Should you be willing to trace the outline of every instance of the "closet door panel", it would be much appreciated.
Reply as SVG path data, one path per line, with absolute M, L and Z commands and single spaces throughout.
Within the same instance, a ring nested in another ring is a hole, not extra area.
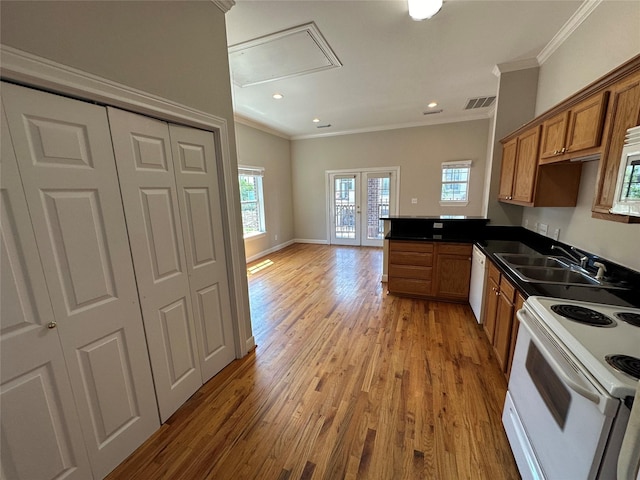
M 189 273 L 193 306 L 196 318 L 203 380 L 209 379 L 232 361 L 235 357 L 228 274 L 226 264 L 220 194 L 219 189 L 215 140 L 213 133 L 176 125 L 169 125 L 181 216 L 185 223 L 184 233 L 187 267 Z
M 62 478 L 76 480 L 92 478 L 67 371 L 40 260 L 6 121 L 2 112 L 1 158 L 0 239 L 1 269 L 0 292 L 0 402 L 2 406 L 1 427 L 1 478 L 22 480 Z
M 182 233 L 183 225 L 179 210 L 167 123 L 108 107 L 112 137 L 137 279 L 161 418 L 163 422 L 201 386 L 202 382 L 185 252 Z
M 105 108 L 21 87 L 3 84 L 3 99 L 37 243 L 79 415 L 88 455 L 95 476 L 102 477 L 123 460 L 158 427 L 158 417 L 123 212 Z

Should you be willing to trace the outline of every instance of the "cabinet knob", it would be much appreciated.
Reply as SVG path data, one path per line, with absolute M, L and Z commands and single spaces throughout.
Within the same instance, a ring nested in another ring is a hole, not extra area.
M 57 327 L 57 323 L 54 321 L 52 321 L 48 323 L 47 326 L 49 329 L 53 329 Z
M 561 150 L 561 153 L 565 153 L 566 149 L 564 146 Z
M 554 150 L 553 154 L 556 155 L 558 154 L 558 150 Z

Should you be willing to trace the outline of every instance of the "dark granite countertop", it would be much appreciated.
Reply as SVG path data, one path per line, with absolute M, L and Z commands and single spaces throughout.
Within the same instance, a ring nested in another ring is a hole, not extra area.
M 587 268 L 594 271 L 593 262 L 598 261 L 607 265 L 607 273 L 615 282 L 629 288 L 623 289 L 616 289 L 588 286 L 580 286 L 531 282 L 526 282 L 517 277 L 503 261 L 495 253 L 516 253 L 552 255 L 563 255 L 551 249 L 551 245 L 558 244 L 569 250 L 570 246 L 521 227 L 495 226 L 487 225 L 488 220 L 481 217 L 469 217 L 455 221 L 438 217 L 393 217 L 390 231 L 385 238 L 392 240 L 431 241 L 473 243 L 478 246 L 499 269 L 517 288 L 526 297 L 534 295 L 625 306 L 640 308 L 640 273 L 586 252 L 589 259 Z M 443 223 L 442 228 L 434 228 L 433 223 Z

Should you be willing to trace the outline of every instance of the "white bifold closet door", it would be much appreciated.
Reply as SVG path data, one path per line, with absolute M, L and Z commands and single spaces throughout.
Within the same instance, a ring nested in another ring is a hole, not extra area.
M 185 127 L 170 126 L 166 123 L 109 107 L 109 117 L 125 212 L 127 221 L 161 419 L 163 422 L 205 382 L 235 357 L 222 229 L 213 134 Z
M 3 109 L 0 168 L 1 172 L 0 227 L 1 268 L 0 291 L 0 404 L 2 408 L 1 423 L 1 479 L 52 479 L 84 480 L 91 477 L 91 473 L 58 332 L 41 264 Z
M 66 365 L 86 449 L 94 476 L 101 479 L 160 427 L 123 210 L 106 112 L 102 107 L 12 85 L 2 84 L 2 97 L 31 221 Z M 3 360 L 3 441 L 5 433 L 4 410 L 9 400 L 13 409 L 21 397 L 35 410 L 46 403 L 43 392 L 51 385 L 41 386 L 24 376 L 12 379 L 13 390 L 7 390 Z M 42 411 L 22 412 L 25 430 L 40 418 Z M 18 368 L 19 356 L 6 359 L 9 369 Z M 28 453 L 32 462 L 41 462 L 39 451 L 33 449 Z M 34 393 L 43 399 L 39 402 L 32 399 Z M 7 391 L 13 391 L 12 398 L 4 397 Z M 66 399 L 54 396 L 62 404 Z M 8 324 L 20 321 L 8 319 Z

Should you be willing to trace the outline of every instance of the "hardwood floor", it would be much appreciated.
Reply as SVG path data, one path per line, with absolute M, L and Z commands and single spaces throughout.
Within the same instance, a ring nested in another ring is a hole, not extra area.
M 163 427 L 107 478 L 111 479 L 356 479 L 515 479 L 520 478 L 500 421 L 506 383 L 486 338 L 467 306 L 388 296 L 381 285 L 382 249 L 297 244 L 250 264 L 249 283 L 254 333 L 258 347 L 252 354 L 234 362 L 206 384 L 165 423 Z

